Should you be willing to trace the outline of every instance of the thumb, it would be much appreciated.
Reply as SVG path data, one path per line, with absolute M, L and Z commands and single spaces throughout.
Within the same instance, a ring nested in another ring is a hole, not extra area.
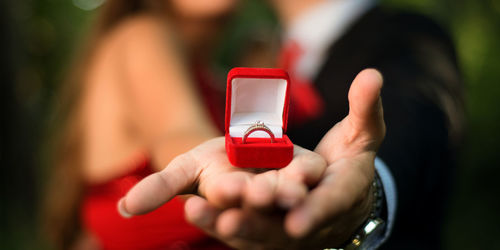
M 370 141 L 369 149 L 377 149 L 379 145 L 382 141 L 385 135 L 385 124 L 383 118 L 383 109 L 380 94 L 383 83 L 383 79 L 381 73 L 374 69 L 365 69 L 358 74 L 351 85 L 348 95 L 349 103 L 349 113 L 346 119 L 350 126 L 355 137 L 360 136 L 364 140 Z
M 129 217 L 150 212 L 154 210 L 178 195 L 189 191 L 196 186 L 198 171 L 199 168 L 196 161 L 188 154 L 184 154 L 175 158 L 166 168 L 161 171 L 148 176 L 136 184 L 118 203 L 118 212 L 124 217 Z
M 374 69 L 365 69 L 358 74 L 352 83 L 348 94 L 349 104 L 349 113 L 344 119 L 329 130 L 319 143 L 315 151 L 324 157 L 329 164 L 343 157 L 352 156 L 367 151 L 375 152 L 381 143 L 385 135 L 385 124 L 383 118 L 382 102 L 380 96 L 381 89 L 383 84 L 383 79 L 380 73 Z

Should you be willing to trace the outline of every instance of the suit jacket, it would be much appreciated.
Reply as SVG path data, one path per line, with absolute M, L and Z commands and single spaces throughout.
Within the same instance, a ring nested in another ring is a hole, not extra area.
M 288 134 L 294 143 L 310 149 L 314 148 L 325 133 L 337 122 L 344 118 L 348 113 L 347 93 L 354 77 L 363 69 L 371 67 L 380 70 L 384 77 L 384 86 L 381 94 L 384 108 L 384 117 L 387 128 L 387 133 L 378 155 L 389 167 L 396 181 L 398 204 L 396 218 L 392 234 L 382 249 L 428 249 L 441 248 L 441 236 L 443 217 L 451 180 L 454 172 L 454 142 L 459 134 L 462 114 L 462 88 L 454 51 L 452 44 L 446 33 L 430 20 L 418 15 L 406 13 L 394 13 L 377 7 L 368 12 L 349 28 L 343 36 L 330 47 L 328 54 L 328 58 L 320 70 L 314 83 L 326 104 L 326 109 L 321 117 L 299 126 L 290 126 Z

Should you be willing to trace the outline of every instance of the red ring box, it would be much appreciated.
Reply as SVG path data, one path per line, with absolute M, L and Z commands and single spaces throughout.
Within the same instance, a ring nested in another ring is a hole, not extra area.
M 293 144 L 286 134 L 288 116 L 290 80 L 287 72 L 281 69 L 265 68 L 234 68 L 228 74 L 226 96 L 225 129 L 225 145 L 229 161 L 235 166 L 245 168 L 281 168 L 287 166 L 293 158 Z M 255 131 L 249 135 L 246 143 L 242 143 L 242 138 L 248 128 L 258 121 L 262 122 L 274 133 L 275 141 L 271 142 L 270 136 L 264 131 Z

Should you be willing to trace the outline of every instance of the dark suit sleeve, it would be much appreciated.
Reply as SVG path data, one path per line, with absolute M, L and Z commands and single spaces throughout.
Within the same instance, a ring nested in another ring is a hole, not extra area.
M 385 78 L 382 96 L 387 133 L 378 155 L 388 166 L 396 182 L 398 206 L 392 234 L 382 249 L 439 249 L 443 214 L 446 205 L 450 184 L 454 171 L 454 156 L 455 146 L 460 134 L 463 114 L 460 77 L 451 42 L 443 31 L 431 21 L 418 15 L 404 14 L 393 14 L 377 8 L 368 13 L 359 21 L 331 48 L 328 59 L 319 74 L 315 83 L 327 104 L 323 117 L 304 126 L 310 133 L 305 135 L 295 131 L 299 145 L 302 141 L 312 147 L 328 129 L 348 114 L 347 94 L 351 82 L 362 69 L 371 67 L 379 69 Z
M 461 130 L 462 104 L 460 79 L 451 45 L 442 31 L 428 20 L 413 15 L 401 15 L 393 18 L 392 25 L 397 24 L 394 29 L 399 32 L 393 34 L 392 39 L 386 44 L 399 43 L 393 45 L 394 50 L 381 51 L 378 56 L 381 60 L 373 64 L 385 75 L 385 84 L 382 94 L 384 106 L 384 117 L 387 127 L 387 134 L 378 154 L 387 164 L 395 178 L 398 191 L 398 210 L 392 238 L 385 247 L 390 248 L 412 248 L 417 249 L 441 248 L 440 233 L 451 180 L 454 172 L 454 144 L 458 139 Z

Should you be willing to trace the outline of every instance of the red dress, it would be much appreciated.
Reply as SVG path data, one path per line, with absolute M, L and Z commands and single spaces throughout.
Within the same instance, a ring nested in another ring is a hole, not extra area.
M 180 198 L 175 198 L 158 209 L 148 214 L 137 216 L 127 219 L 120 216 L 117 210 L 117 201 L 124 196 L 133 185 L 146 176 L 152 173 L 148 159 L 144 158 L 139 161 L 135 170 L 123 176 L 100 185 L 89 186 L 84 196 L 81 211 L 82 221 L 84 228 L 97 238 L 103 249 L 227 249 L 228 247 L 208 236 L 185 220 L 183 207 L 184 201 Z
M 81 208 L 82 224 L 87 231 L 96 236 L 103 249 L 228 249 L 228 247 L 205 234 L 200 230 L 186 222 L 184 215 L 184 201 L 177 197 L 151 213 L 126 219 L 120 216 L 117 210 L 117 202 L 122 197 L 140 180 L 153 172 L 148 158 L 145 157 L 132 164 L 136 166 L 134 170 L 104 184 L 87 187 Z M 194 65 L 195 74 L 204 103 L 216 127 L 223 130 L 224 92 L 218 91 L 211 83 L 211 76 L 198 65 Z

